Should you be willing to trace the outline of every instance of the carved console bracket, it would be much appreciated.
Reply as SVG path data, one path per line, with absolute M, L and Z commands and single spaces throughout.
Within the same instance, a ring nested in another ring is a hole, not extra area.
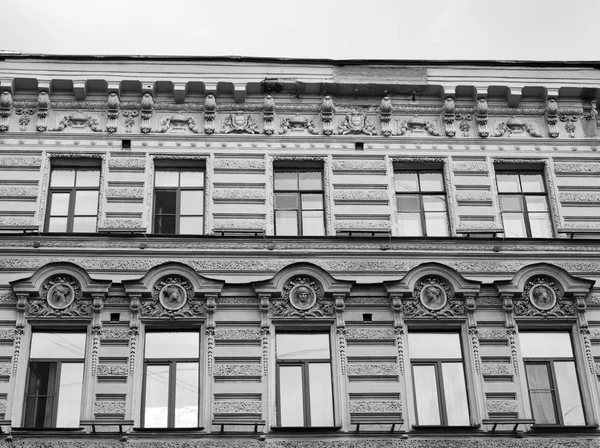
M 380 118 L 382 130 L 382 135 L 389 138 L 393 133 L 391 126 L 392 114 L 393 108 L 392 101 L 390 97 L 386 95 L 386 96 L 382 98 L 380 108 Z
M 48 92 L 43 91 L 38 94 L 37 113 L 38 121 L 37 119 L 36 129 L 38 132 L 42 132 L 47 131 L 47 118 L 49 113 L 50 105 L 50 96 Z
M 272 95 L 268 95 L 264 98 L 263 105 L 263 117 L 264 127 L 263 132 L 267 135 L 273 135 L 275 130 L 274 126 L 275 110 L 275 103 L 274 99 Z
M 106 131 L 110 133 L 115 133 L 118 129 L 118 122 L 120 103 L 118 94 L 113 92 L 109 94 L 107 104 L 107 122 Z
M 154 101 L 152 95 L 149 93 L 145 93 L 142 98 L 141 103 L 141 112 L 140 114 L 141 118 L 140 131 L 143 133 L 148 133 L 152 131 L 152 126 L 150 121 L 154 111 Z
M 9 119 L 12 112 L 13 106 L 13 97 L 11 91 L 3 91 L 0 95 L 0 132 L 5 132 L 9 130 Z
M 262 356 L 263 376 L 268 377 L 269 359 L 269 347 L 270 325 L 269 315 L 271 294 L 258 294 L 261 317 L 261 330 L 260 330 L 262 350 Z
M 474 363 L 477 374 L 481 374 L 481 361 L 479 347 L 479 341 L 477 323 L 475 315 L 476 307 L 476 295 L 469 294 L 464 296 L 468 327 L 468 331 L 471 341 L 474 359 Z
M 331 96 L 324 96 L 322 100 L 320 113 L 322 122 L 322 131 L 324 135 L 333 135 L 333 116 L 335 111 L 335 107 Z
M 455 113 L 455 103 L 453 97 L 449 97 L 444 100 L 442 107 L 442 119 L 444 123 L 445 129 L 445 135 L 448 137 L 454 137 L 456 134 L 455 124 L 454 123 L 456 118 Z
M 477 125 L 478 131 L 478 135 L 483 138 L 487 138 L 490 134 L 488 126 L 488 120 L 489 110 L 486 98 L 481 98 L 476 101 L 475 107 L 475 117 Z
M 395 336 L 398 354 L 399 370 L 401 375 L 404 376 L 405 374 L 404 355 L 403 343 L 404 339 L 404 324 L 402 316 L 402 295 L 392 295 L 391 298 L 392 308 L 394 319 L 394 334 Z
M 206 332 L 205 332 L 207 339 L 207 369 L 209 377 L 213 375 L 214 356 L 215 340 L 215 326 L 214 315 L 216 308 L 217 295 L 211 295 L 206 295 L 206 318 Z
M 205 98 L 204 107 L 204 132 L 207 134 L 214 134 L 215 130 L 215 126 L 216 110 L 217 105 L 216 100 L 214 95 L 210 94 Z
M 556 99 L 551 98 L 546 101 L 545 117 L 548 127 L 548 133 L 549 137 L 553 138 L 557 138 L 559 135 L 559 131 L 557 127 L 558 119 L 558 105 Z
M 347 367 L 346 340 L 346 330 L 344 317 L 345 305 L 345 294 L 333 294 L 336 317 L 336 332 L 338 337 L 338 341 L 340 353 L 340 363 L 342 375 L 346 375 Z

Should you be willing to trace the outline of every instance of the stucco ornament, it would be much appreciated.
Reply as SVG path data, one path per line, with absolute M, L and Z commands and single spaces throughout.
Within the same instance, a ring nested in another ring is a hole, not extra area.
M 275 130 L 273 124 L 274 119 L 275 115 L 275 101 L 272 95 L 266 95 L 263 100 L 263 119 L 264 127 L 263 132 L 267 135 L 273 135 Z
M 356 110 L 352 110 L 349 114 L 347 114 L 338 126 L 338 134 L 344 135 L 353 134 L 358 134 L 375 135 L 377 131 L 371 120 L 365 115 Z
M 97 119 L 92 117 L 85 114 L 80 110 L 75 113 L 67 116 L 66 116 L 59 122 L 58 127 L 53 130 L 61 131 L 68 127 L 75 129 L 84 129 L 88 127 L 95 132 L 102 132 L 102 128 L 99 124 Z
M 551 98 L 546 101 L 545 115 L 546 121 L 548 125 L 548 134 L 550 138 L 556 138 L 560 135 L 557 127 L 558 117 L 558 104 L 556 100 Z
M 186 279 L 178 276 L 170 276 L 164 278 L 155 284 L 152 293 L 152 300 L 142 304 L 141 313 L 143 317 L 154 317 L 158 318 L 163 317 L 176 318 L 205 316 L 206 310 L 204 304 L 194 300 L 193 299 L 194 292 L 192 287 Z
M 275 301 L 272 308 L 274 317 L 318 317 L 333 316 L 334 312 L 333 305 L 327 301 L 323 299 L 323 289 L 319 282 L 307 276 L 297 276 L 292 279 L 284 286 L 282 296 L 283 300 L 279 300 Z
M 204 106 L 204 132 L 207 134 L 214 134 L 215 131 L 214 122 L 216 115 L 216 110 L 217 106 L 216 99 L 213 94 L 209 94 L 205 99 Z
M 43 284 L 41 294 L 41 300 L 30 300 L 27 313 L 29 316 L 68 317 L 72 317 L 91 316 L 91 302 L 87 301 L 81 300 L 82 296 L 81 288 L 78 282 L 70 276 L 66 275 L 60 275 L 48 280 Z
M 549 318 L 553 317 L 574 316 L 574 309 L 572 303 L 562 299 L 560 290 L 552 280 L 546 277 L 536 277 L 529 280 L 526 284 L 521 299 L 514 300 L 514 312 L 517 317 L 521 316 Z
M 382 98 L 380 108 L 380 119 L 382 127 L 382 135 L 389 138 L 393 133 L 390 124 L 392 116 L 393 108 L 392 101 L 390 97 L 387 95 Z
M 397 119 L 398 130 L 396 135 L 415 134 L 422 134 L 427 133 L 434 136 L 438 136 L 441 134 L 437 130 L 434 123 L 430 122 L 416 115 L 408 120 L 402 121 Z
M 448 137 L 454 137 L 456 134 L 455 126 L 454 123 L 456 118 L 455 115 L 455 100 L 451 97 L 447 97 L 449 98 L 445 98 L 442 104 L 442 117 L 445 127 L 445 135 Z
M 5 132 L 9 130 L 9 126 L 8 121 L 12 111 L 13 103 L 13 99 L 12 95 L 10 91 L 3 91 L 0 95 L 0 132 Z
M 106 131 L 110 133 L 117 132 L 118 128 L 117 120 L 118 120 L 120 104 L 119 96 L 113 92 L 109 94 L 107 102 L 107 122 Z
M 406 317 L 441 318 L 460 316 L 464 316 L 464 304 L 460 301 L 454 300 L 451 288 L 444 279 L 437 277 L 425 277 L 416 284 L 413 293 L 413 299 L 403 300 L 403 312 Z
M 168 117 L 163 118 L 160 122 L 160 128 L 155 132 L 160 133 L 170 132 L 177 133 L 186 133 L 188 128 L 192 133 L 199 133 L 198 125 L 198 121 L 193 117 L 184 115 L 180 113 L 176 113 Z
M 154 101 L 152 95 L 146 92 L 142 97 L 140 111 L 141 120 L 140 129 L 142 133 L 147 133 L 151 132 L 152 128 L 150 120 L 154 112 Z
M 245 133 L 250 134 L 255 134 L 259 133 L 258 124 L 253 120 L 251 116 L 239 111 L 234 114 L 230 114 L 223 122 L 223 128 L 222 132 L 226 134 L 232 133 L 243 134 Z
M 322 98 L 321 109 L 320 113 L 323 127 L 322 131 L 324 135 L 332 135 L 333 133 L 332 121 L 335 110 L 335 107 L 331 96 L 327 95 Z
M 481 98 L 477 100 L 475 107 L 475 116 L 477 124 L 478 131 L 478 135 L 483 138 L 489 137 L 488 120 L 489 110 L 486 98 Z
M 305 118 L 300 116 L 298 113 L 293 116 L 284 118 L 281 122 L 279 134 L 294 133 L 304 133 L 305 130 L 311 134 L 316 135 L 319 133 L 314 124 L 313 120 L 309 118 Z
M 514 136 L 518 137 L 523 136 L 525 132 L 534 137 L 540 137 L 542 136 L 535 128 L 532 124 L 524 122 L 524 121 L 517 117 L 514 116 L 505 122 L 502 122 L 497 125 L 494 135 L 496 137 L 501 137 L 507 135 L 510 137 Z

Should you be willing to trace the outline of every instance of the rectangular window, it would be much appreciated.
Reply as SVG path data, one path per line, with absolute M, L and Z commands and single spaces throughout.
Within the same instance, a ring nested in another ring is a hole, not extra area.
M 532 412 L 536 425 L 557 425 L 566 426 L 573 425 L 577 426 L 586 424 L 582 402 L 580 387 L 574 359 L 570 335 L 566 332 L 520 332 L 519 337 L 522 355 L 524 359 L 527 382 Z
M 154 223 L 153 232 L 163 234 L 202 234 L 204 223 L 204 171 L 191 169 L 166 168 L 156 170 L 155 175 L 154 204 Z
M 333 393 L 329 333 L 277 333 L 276 338 L 278 418 L 278 424 L 282 427 L 334 427 L 333 404 Z
M 496 176 L 505 237 L 533 237 L 548 238 L 552 237 L 552 231 L 546 189 L 542 173 L 538 172 L 497 172 Z
M 195 428 L 199 426 L 199 352 L 200 336 L 198 331 L 179 331 L 177 332 L 148 332 L 145 336 L 144 380 L 142 426 L 148 428 Z
M 394 172 L 394 182 L 395 186 L 400 236 L 449 236 L 449 228 L 444 181 L 442 172 L 429 169 L 421 170 L 403 170 Z
M 51 333 L 35 332 L 32 336 L 27 384 L 26 388 L 24 426 L 28 428 L 62 428 L 79 427 L 82 396 L 84 361 L 86 337 L 85 333 Z
M 280 235 L 296 236 L 300 235 L 309 236 L 321 236 L 325 234 L 324 206 L 324 195 L 322 173 L 322 169 L 275 169 L 274 180 L 275 234 Z
M 100 177 L 100 172 L 99 168 L 75 167 L 64 166 L 51 169 L 48 205 L 48 210 L 45 227 L 47 232 L 65 232 L 69 233 L 96 232 L 97 224 L 98 204 Z
M 468 397 L 460 338 L 459 333 L 450 333 L 410 332 L 408 335 L 409 355 L 411 362 L 417 425 L 425 426 L 468 426 L 470 423 Z

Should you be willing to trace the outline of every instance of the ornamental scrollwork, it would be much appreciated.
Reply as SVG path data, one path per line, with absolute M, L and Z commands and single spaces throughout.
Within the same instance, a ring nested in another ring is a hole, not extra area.
M 82 293 L 81 288 L 78 282 L 70 276 L 66 275 L 60 275 L 46 281 L 42 287 L 41 294 L 41 300 L 31 300 L 28 305 L 27 316 L 50 317 L 90 317 L 92 313 L 92 306 L 91 302 L 82 300 Z
M 155 318 L 166 317 L 172 318 L 195 317 L 205 316 L 206 312 L 206 308 L 204 304 L 192 299 L 194 294 L 193 288 L 186 279 L 176 276 L 171 277 L 167 277 L 155 284 L 152 291 L 152 300 L 143 304 L 141 310 L 142 317 L 151 317 Z
M 312 119 L 302 117 L 298 114 L 293 115 L 295 116 L 285 118 L 281 121 L 279 134 L 286 134 L 289 132 L 307 131 L 311 134 L 316 135 L 319 133 Z
M 420 280 L 416 285 L 413 291 L 413 298 L 403 302 L 403 313 L 405 317 L 441 318 L 463 316 L 465 312 L 464 302 L 460 301 L 454 300 L 452 290 L 446 281 L 437 277 L 427 277 Z
M 439 136 L 440 134 L 436 128 L 434 123 L 426 120 L 415 115 L 415 116 L 408 120 L 403 121 L 397 120 L 397 124 L 398 128 L 397 135 L 403 135 L 407 134 L 409 135 L 414 133 L 421 134 L 426 132 L 430 135 L 435 136 Z
M 80 110 L 73 114 L 66 116 L 59 122 L 58 127 L 53 130 L 61 131 L 68 127 L 75 129 L 83 129 L 89 127 L 92 131 L 97 132 L 102 132 L 102 129 L 97 119 L 92 117 L 85 114 Z
M 365 115 L 356 110 L 354 110 L 347 114 L 338 126 L 338 134 L 342 135 L 355 134 L 375 135 L 377 132 L 373 122 Z
M 234 133 L 239 134 L 259 134 L 258 124 L 254 121 L 250 115 L 244 114 L 239 110 L 236 114 L 231 114 L 224 120 L 222 132 L 226 134 Z
M 307 276 L 300 276 L 292 278 L 284 287 L 282 296 L 284 299 L 275 301 L 272 306 L 273 316 L 278 317 L 330 317 L 334 315 L 334 307 L 331 303 L 323 299 L 323 288 L 317 281 Z
M 194 133 L 199 133 L 198 125 L 198 121 L 193 117 L 189 117 L 184 115 L 180 113 L 176 113 L 168 117 L 163 118 L 160 122 L 160 126 L 156 133 L 174 132 L 185 133 L 187 128 Z
M 501 137 L 505 135 L 512 136 L 522 136 L 526 132 L 530 135 L 534 137 L 540 137 L 542 136 L 535 128 L 532 124 L 525 122 L 519 118 L 514 116 L 505 122 L 502 122 L 497 125 L 494 135 L 496 137 Z
M 571 302 L 562 299 L 560 290 L 552 280 L 546 277 L 536 277 L 531 279 L 526 284 L 521 299 L 514 299 L 514 312 L 516 316 L 523 317 L 538 317 L 545 318 L 571 316 L 575 315 L 573 304 Z

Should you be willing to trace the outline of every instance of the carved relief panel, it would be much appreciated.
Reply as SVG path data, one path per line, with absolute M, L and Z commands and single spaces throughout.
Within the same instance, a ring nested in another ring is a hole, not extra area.
M 421 279 L 416 283 L 411 298 L 405 298 L 403 301 L 403 315 L 408 318 L 433 318 L 464 317 L 465 311 L 464 302 L 455 298 L 448 282 L 443 278 L 436 276 L 429 276 Z
M 164 277 L 155 283 L 152 289 L 152 299 L 143 301 L 141 309 L 141 317 L 148 318 L 169 318 L 204 317 L 206 314 L 206 307 L 204 303 L 194 298 L 194 290 L 190 283 L 186 278 L 176 275 Z
M 516 317 L 540 317 L 545 319 L 553 317 L 575 317 L 573 302 L 562 298 L 560 289 L 550 277 L 538 276 L 540 277 L 533 277 L 527 281 L 521 297 L 520 298 L 514 297 L 514 313 Z
M 282 292 L 282 298 L 274 300 L 272 306 L 272 313 L 274 317 L 298 317 L 302 318 L 311 317 L 332 317 L 334 314 L 333 302 L 323 298 L 323 287 L 318 281 L 309 276 L 295 276 L 286 283 Z

